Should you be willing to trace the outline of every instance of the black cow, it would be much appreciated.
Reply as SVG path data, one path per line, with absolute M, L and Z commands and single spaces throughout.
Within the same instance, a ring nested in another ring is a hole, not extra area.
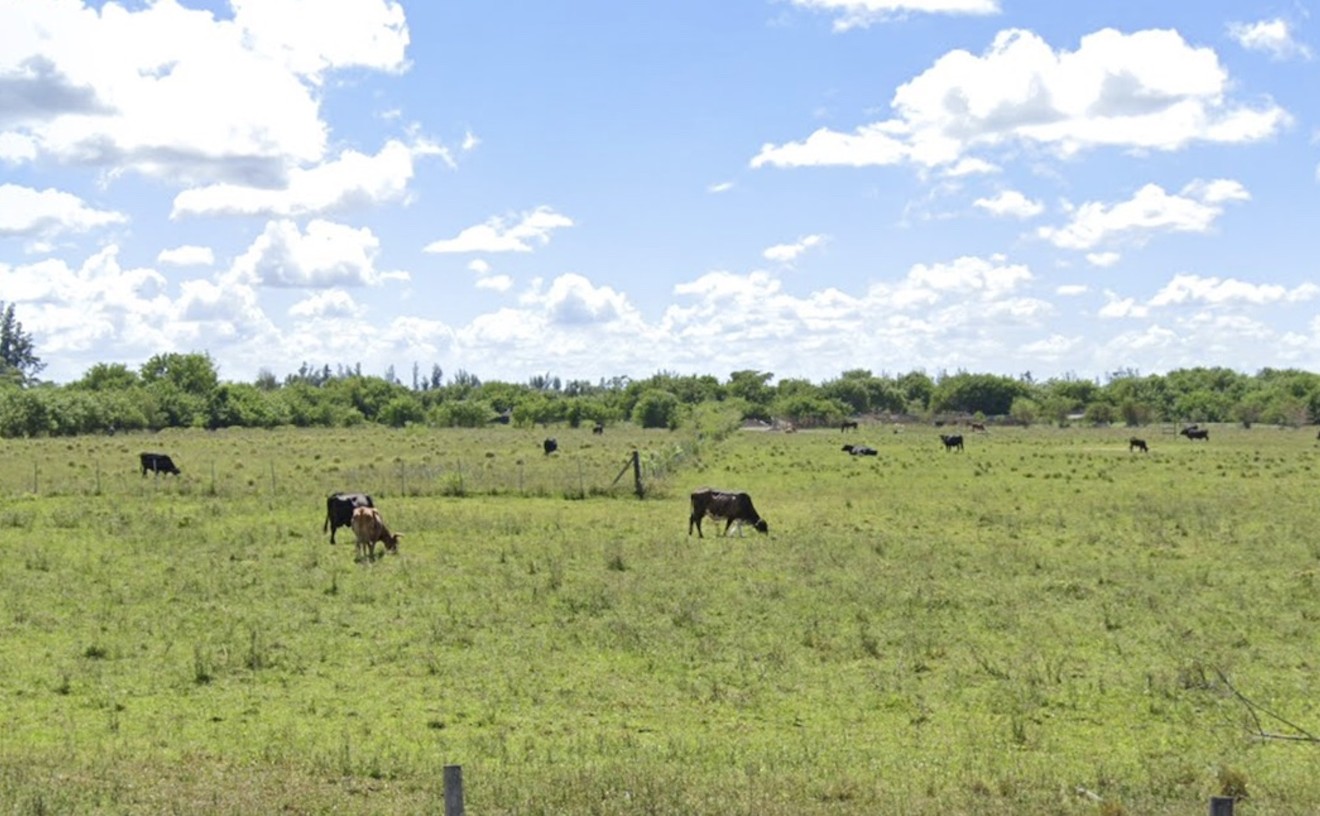
M 730 527 L 737 521 L 740 537 L 743 522 L 749 523 L 759 532 L 768 534 L 768 524 L 755 510 L 750 495 L 744 492 L 732 492 L 703 488 L 691 493 L 691 511 L 689 521 L 689 536 L 695 526 L 699 536 L 704 538 L 701 527 L 702 519 L 708 516 L 716 521 L 725 520 L 724 536 L 728 535 Z
M 854 456 L 877 456 L 879 452 L 875 449 L 867 446 L 860 446 L 849 444 L 844 444 L 842 450 Z
M 1203 440 L 1208 441 L 1209 435 L 1209 429 L 1205 429 L 1193 426 L 1184 429 L 1179 432 L 1190 440 Z
M 335 545 L 335 532 L 340 527 L 351 527 L 352 518 L 354 510 L 359 507 L 374 508 L 373 499 L 369 495 L 362 493 L 346 493 L 338 492 L 332 494 L 327 498 L 326 507 L 326 517 L 323 527 L 323 533 L 328 529 L 330 533 L 330 543 Z
M 841 431 L 858 430 L 859 426 L 858 421 L 852 420 L 845 420 L 841 422 Z
M 594 424 L 592 429 L 592 433 L 596 435 L 602 435 L 604 432 L 604 426 L 602 422 L 598 422 Z
M 949 435 L 941 434 L 940 438 L 945 446 L 946 452 L 955 449 L 960 451 L 964 451 L 964 442 L 962 434 L 954 435 Z
M 1129 448 L 1130 452 L 1138 450 L 1148 453 L 1148 446 L 1146 441 L 1140 438 L 1132 437 L 1129 441 Z
M 179 475 L 180 471 L 167 454 L 143 452 L 140 456 L 141 473 L 143 477 L 150 471 L 157 474 L 163 473 Z
M 543 449 L 545 454 L 548 455 L 558 450 L 557 440 L 554 438 L 546 438 L 543 443 Z

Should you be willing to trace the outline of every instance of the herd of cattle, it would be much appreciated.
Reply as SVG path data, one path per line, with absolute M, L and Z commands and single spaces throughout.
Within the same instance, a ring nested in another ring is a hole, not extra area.
M 376 558 L 375 545 L 381 543 L 385 553 L 397 553 L 402 534 L 390 530 L 370 495 L 363 493 L 336 492 L 327 497 L 323 533 L 329 531 L 331 545 L 335 544 L 336 532 L 341 526 L 353 530 L 356 541 L 356 559 L 370 561 Z M 760 533 L 768 533 L 768 523 L 757 513 L 749 493 L 702 488 L 691 493 L 688 535 L 695 529 L 699 537 L 704 537 L 701 524 L 704 518 L 724 522 L 723 535 L 727 536 L 732 528 L 740 534 L 742 525 L 747 524 Z M 181 475 L 181 471 L 167 454 L 143 451 L 139 458 L 141 473 Z M 961 434 L 939 434 L 945 451 L 965 451 L 965 441 Z M 865 445 L 843 444 L 842 450 L 852 456 L 879 456 L 876 449 Z M 1190 440 L 1209 440 L 1209 430 L 1192 424 L 1178 432 Z M 1143 438 L 1130 437 L 1129 452 L 1149 453 L 1149 446 Z M 559 450 L 557 440 L 552 437 L 543 440 L 542 449 L 547 456 Z M 849 420 L 842 423 L 841 431 L 858 430 L 858 422 Z M 602 434 L 603 426 L 598 423 L 592 429 L 594 434 Z M 984 431 L 984 425 L 972 423 L 972 429 Z

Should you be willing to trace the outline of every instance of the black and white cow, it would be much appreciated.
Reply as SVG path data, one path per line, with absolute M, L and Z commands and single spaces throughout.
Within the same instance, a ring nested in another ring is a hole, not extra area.
M 179 475 L 180 471 L 167 454 L 143 452 L 140 456 L 141 475 L 145 476 L 149 471 L 158 474 L 163 473 Z
M 703 488 L 691 493 L 691 511 L 689 521 L 689 536 L 695 526 L 699 537 L 704 537 L 701 526 L 703 517 L 709 517 L 717 521 L 725 520 L 724 536 L 728 535 L 730 527 L 736 522 L 740 536 L 742 523 L 748 523 L 759 532 L 768 534 L 768 523 L 760 517 L 753 505 L 751 497 L 745 492 L 722 491 L 709 488 Z
M 348 493 L 338 492 L 332 494 L 327 498 L 326 507 L 326 517 L 323 526 L 323 533 L 328 529 L 330 533 L 330 543 L 335 544 L 335 532 L 340 527 L 350 527 L 354 511 L 358 507 L 374 508 L 372 497 L 363 493 Z

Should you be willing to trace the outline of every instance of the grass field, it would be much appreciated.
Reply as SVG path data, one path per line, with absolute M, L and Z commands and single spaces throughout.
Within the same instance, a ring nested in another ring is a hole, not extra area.
M 997 429 L 968 436 L 965 453 L 945 453 L 933 428 L 864 426 L 860 432 L 736 433 L 721 441 L 656 431 L 555 429 L 561 452 L 543 456 L 540 431 L 520 429 L 188 432 L 0 442 L 0 814 L 442 813 L 442 767 L 462 764 L 469 814 L 1192 814 L 1226 786 L 1246 789 L 1240 813 L 1320 813 L 1320 744 L 1260 736 L 1320 732 L 1320 449 L 1313 430 L 1214 428 L 1207 444 L 1146 427 L 1151 453 L 1128 453 L 1126 429 Z M 367 490 L 403 540 L 400 555 L 356 564 L 348 530 L 333 548 L 322 530 L 326 493 Z M 686 493 L 703 484 L 749 490 L 770 525 L 770 536 L 688 538 Z M 167 451 L 185 472 L 180 478 L 139 476 L 137 452 Z M 627 460 L 639 450 L 649 497 L 633 498 Z M 880 456 L 851 458 L 839 450 L 844 441 L 877 447 Z

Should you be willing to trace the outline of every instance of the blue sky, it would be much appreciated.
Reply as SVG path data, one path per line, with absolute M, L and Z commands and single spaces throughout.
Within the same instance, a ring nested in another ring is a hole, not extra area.
M 1294 2 L 1018 2 L 1014 0 L 566 0 L 562 2 L 311 0 L 105 2 L 0 0 L 0 300 L 13 303 L 53 381 L 73 381 L 98 361 L 138 365 L 159 352 L 209 352 L 225 380 L 252 381 L 263 368 L 281 377 L 303 364 L 355 365 L 409 382 L 413 365 L 517 382 L 539 374 L 586 380 L 667 371 L 721 376 L 748 368 L 820 382 L 852 369 L 1103 378 L 1122 369 L 1148 374 L 1199 365 L 1320 369 L 1320 231 L 1315 214 L 1320 182 L 1320 40 L 1309 4 Z

